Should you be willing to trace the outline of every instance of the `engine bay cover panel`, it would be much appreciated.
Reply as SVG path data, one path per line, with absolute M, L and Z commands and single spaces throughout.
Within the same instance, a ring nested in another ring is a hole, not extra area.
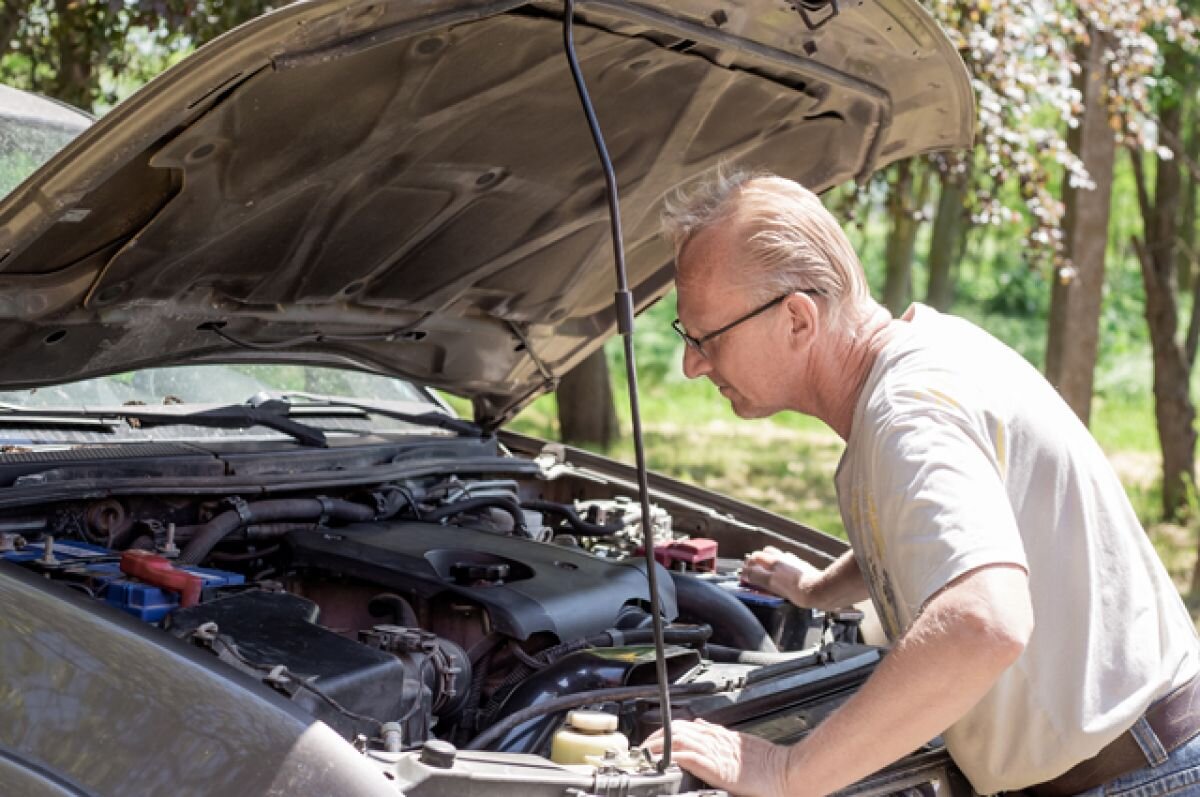
M 632 603 L 650 603 L 645 561 L 608 561 L 578 549 L 463 528 L 416 521 L 358 523 L 335 529 L 295 531 L 286 537 L 296 565 L 339 573 L 402 591 L 413 591 L 427 600 L 447 592 L 486 607 L 496 630 L 523 641 L 538 632 L 551 632 L 560 640 L 577 639 L 602 632 L 614 625 L 623 606 Z M 675 620 L 677 609 L 673 582 L 665 569 L 658 565 L 661 607 L 666 621 Z

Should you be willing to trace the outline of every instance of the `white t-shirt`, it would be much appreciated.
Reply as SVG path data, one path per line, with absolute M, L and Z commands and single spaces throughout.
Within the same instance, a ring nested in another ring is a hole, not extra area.
M 842 517 L 886 634 L 894 641 L 911 625 L 928 598 L 957 577 L 985 565 L 1014 564 L 1028 571 L 1035 625 L 1028 648 L 979 703 L 943 735 L 949 751 L 977 791 L 985 794 L 1045 782 L 1093 755 L 1131 726 L 1152 701 L 1189 680 L 1200 668 L 1195 629 L 1184 606 L 1139 523 L 1111 466 L 1085 427 L 1044 378 L 1020 356 L 972 324 L 916 304 L 873 365 L 856 408 L 851 434 L 836 477 Z

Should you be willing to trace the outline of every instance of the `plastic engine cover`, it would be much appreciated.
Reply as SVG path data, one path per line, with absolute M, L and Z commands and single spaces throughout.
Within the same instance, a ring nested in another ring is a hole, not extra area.
M 297 565 L 336 571 L 398 590 L 414 590 L 427 599 L 448 591 L 486 607 L 496 630 L 521 640 L 539 632 L 551 632 L 561 640 L 578 639 L 613 627 L 624 605 L 650 602 L 645 560 L 613 561 L 600 559 L 582 550 L 457 527 L 420 522 L 381 522 L 355 524 L 333 530 L 292 532 L 287 538 Z M 663 616 L 669 622 L 678 616 L 674 587 L 668 571 L 656 564 Z

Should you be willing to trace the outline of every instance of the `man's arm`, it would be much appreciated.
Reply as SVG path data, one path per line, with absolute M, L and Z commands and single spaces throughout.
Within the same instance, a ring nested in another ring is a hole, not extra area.
M 931 598 L 908 631 L 881 663 L 861 689 L 803 740 L 788 748 L 702 722 L 673 722 L 673 758 L 681 766 L 711 784 L 736 794 L 766 797 L 797 797 L 827 794 L 871 774 L 921 746 L 964 716 L 991 688 L 995 681 L 1022 653 L 1034 626 L 1025 571 L 1014 566 L 996 564 L 967 573 Z M 651 752 L 661 751 L 661 735 L 646 740 Z
M 852 551 L 848 551 L 822 571 L 793 555 L 769 546 L 748 556 L 742 572 L 743 581 L 781 596 L 798 606 L 827 610 L 845 608 L 868 597 L 867 587 Z

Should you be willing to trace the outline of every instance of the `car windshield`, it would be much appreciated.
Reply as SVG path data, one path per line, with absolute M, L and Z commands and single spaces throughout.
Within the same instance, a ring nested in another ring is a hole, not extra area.
M 0 402 L 13 406 L 32 408 L 112 407 L 128 405 L 199 404 L 241 404 L 257 394 L 283 394 L 301 392 L 371 402 L 430 404 L 429 409 L 440 408 L 424 390 L 404 380 L 342 369 L 295 365 L 193 365 L 177 367 L 153 368 L 59 385 L 12 391 L 0 391 Z
M 0 199 L 7 195 L 40 166 L 89 126 L 92 120 L 87 115 L 56 102 L 4 86 L 0 86 Z

